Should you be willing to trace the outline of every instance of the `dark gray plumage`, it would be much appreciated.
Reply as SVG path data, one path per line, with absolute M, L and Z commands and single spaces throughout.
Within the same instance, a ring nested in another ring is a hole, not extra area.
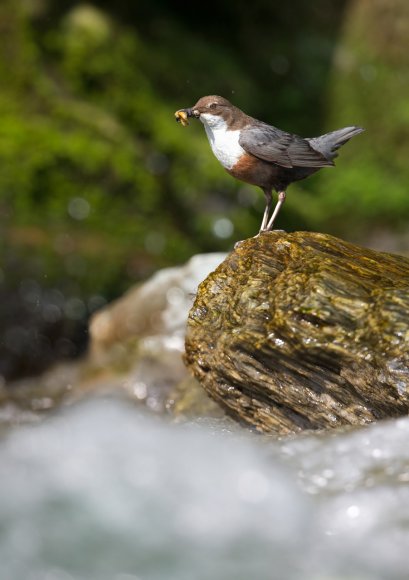
M 263 123 L 257 123 L 250 127 L 246 127 L 241 130 L 239 142 L 245 151 L 263 160 L 286 168 L 303 167 L 322 167 L 334 164 L 322 154 L 311 146 L 308 140 L 281 130 Z
M 338 155 L 337 150 L 351 138 L 364 130 L 363 128 L 354 126 L 341 129 L 313 138 L 303 138 L 263 123 L 258 123 L 241 130 L 239 142 L 245 151 L 265 161 L 287 168 L 293 168 L 302 167 L 314 169 L 334 165 L 333 160 Z
M 307 138 L 307 140 L 314 149 L 322 154 L 327 159 L 332 160 L 338 156 L 337 150 L 346 143 L 353 137 L 364 131 L 363 128 L 356 126 L 351 126 L 336 130 L 318 137 L 312 138 Z

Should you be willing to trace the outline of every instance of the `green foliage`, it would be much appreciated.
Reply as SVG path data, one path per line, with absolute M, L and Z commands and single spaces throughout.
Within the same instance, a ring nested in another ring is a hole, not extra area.
M 286 208 L 280 217 L 280 227 L 321 229 L 349 237 L 377 225 L 403 225 L 409 202 L 406 190 L 408 168 L 405 126 L 409 118 L 407 51 L 400 50 L 404 38 L 395 35 L 390 43 L 388 34 L 408 11 L 400 0 L 400 20 L 390 12 L 383 23 L 378 8 L 357 0 L 348 5 L 342 0 L 334 2 L 330 11 L 323 0 L 311 6 L 299 1 L 294 7 L 272 6 L 270 2 L 209 4 L 222 17 L 209 21 L 192 12 L 173 9 L 173 3 L 130 2 L 79 4 L 69 0 L 53 8 L 39 2 L 27 3 L 5 0 L 0 9 L 0 71 L 3 81 L 0 88 L 0 223 L 8 253 L 24 263 L 34 253 L 37 275 L 82 296 L 97 292 L 112 295 L 160 266 L 180 262 L 196 252 L 222 249 L 256 231 L 263 208 L 263 196 L 229 178 L 213 159 L 201 127 L 192 124 L 187 130 L 173 122 L 173 110 L 190 105 L 204 93 L 222 93 L 253 114 L 284 128 L 304 134 L 315 134 L 349 124 L 362 124 L 368 131 L 343 148 L 335 170 L 324 170 L 312 178 L 291 187 Z M 232 220 L 235 230 L 222 238 L 216 224 L 222 217 Z M 344 24 L 336 46 L 339 25 Z
M 31 70 L 25 81 L 28 90 L 21 91 L 21 77 L 10 74 L 10 84 L 0 92 L 0 113 L 2 120 L 0 139 L 0 200 L 6 237 L 34 245 L 41 258 L 39 275 L 45 270 L 50 281 L 62 283 L 74 274 L 64 266 L 67 253 L 81 254 L 88 266 L 79 268 L 77 292 L 103 291 L 112 286 L 112 277 L 126 285 L 129 276 L 139 278 L 157 266 L 185 259 L 206 244 L 206 235 L 198 208 L 200 190 L 220 186 L 224 177 L 210 161 L 205 141 L 193 130 L 188 136 L 173 120 L 174 105 L 165 104 L 155 96 L 148 79 L 139 66 L 144 52 L 134 32 L 116 25 L 109 17 L 89 6 L 73 10 L 61 23 L 60 28 L 45 33 L 37 47 L 23 17 L 10 34 L 18 34 L 22 51 L 30 61 Z M 15 63 L 3 60 L 3 65 L 11 71 L 26 59 L 19 53 Z M 72 242 L 63 244 L 57 242 L 65 236 Z M 33 235 L 33 227 L 44 235 Z
M 396 232 L 407 230 L 407 217 L 409 213 L 409 197 L 408 193 L 409 173 L 408 156 L 409 142 L 407 129 L 409 118 L 409 54 L 406 49 L 409 32 L 409 6 L 405 0 L 382 0 L 372 3 L 357 0 L 351 4 L 345 16 L 344 31 L 336 51 L 333 70 L 329 80 L 328 106 L 328 125 L 329 129 L 348 124 L 359 124 L 367 130 L 344 148 L 334 171 L 322 172 L 318 184 L 318 199 L 324 206 L 334 232 L 338 234 L 363 238 L 376 228 L 392 229 Z M 321 227 L 322 217 L 317 215 L 316 226 Z

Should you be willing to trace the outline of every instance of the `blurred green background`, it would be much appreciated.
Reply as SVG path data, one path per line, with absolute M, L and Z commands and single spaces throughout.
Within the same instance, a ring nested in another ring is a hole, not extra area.
M 265 0 L 194 3 L 140 0 L 97 0 L 86 3 L 69 0 L 2 0 L 0 7 L 0 222 L 1 233 L 0 342 L 0 374 L 9 378 L 38 371 L 57 358 L 75 356 L 86 344 L 86 319 L 96 309 L 160 267 L 181 263 L 197 252 L 228 250 L 235 241 L 256 234 L 265 203 L 262 192 L 228 177 L 212 155 L 201 124 L 193 122 L 185 129 L 174 122 L 174 110 L 192 105 L 204 94 L 221 94 L 253 116 L 304 136 L 312 136 L 350 124 L 363 125 L 366 131 L 343 148 L 335 169 L 327 169 L 289 188 L 288 201 L 278 220 L 280 228 L 319 230 L 382 249 L 402 251 L 408 247 L 409 109 L 409 5 L 407 0 L 328 0 L 282 2 Z

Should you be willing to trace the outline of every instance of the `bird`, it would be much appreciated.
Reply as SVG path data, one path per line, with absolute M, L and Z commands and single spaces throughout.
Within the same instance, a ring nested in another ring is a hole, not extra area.
M 190 117 L 199 119 L 203 124 L 213 153 L 227 172 L 237 179 L 261 188 L 265 195 L 266 205 L 260 228 L 259 233 L 272 230 L 278 214 L 286 199 L 286 190 L 291 183 L 308 177 L 324 167 L 333 166 L 339 148 L 356 135 L 365 130 L 360 126 L 345 127 L 314 138 L 303 138 L 295 134 L 287 132 L 248 115 L 221 96 L 211 95 L 200 98 L 193 107 L 181 109 L 175 112 L 176 121 L 186 126 Z M 274 189 L 278 195 L 278 201 L 272 211 L 273 200 L 272 193 Z

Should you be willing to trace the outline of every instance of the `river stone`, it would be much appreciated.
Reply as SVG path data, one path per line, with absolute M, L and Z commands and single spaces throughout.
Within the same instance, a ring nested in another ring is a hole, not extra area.
M 320 233 L 271 231 L 239 243 L 217 269 L 202 282 L 188 319 L 185 361 L 207 392 L 234 418 L 260 431 L 285 434 L 302 430 L 364 424 L 378 419 L 408 414 L 409 405 L 409 258 L 377 252 Z
M 165 413 L 176 420 L 183 420 L 195 417 L 220 417 L 224 415 L 222 410 L 206 393 L 188 371 L 183 361 L 186 320 L 199 284 L 224 258 L 226 254 L 212 253 L 194 256 L 183 265 L 163 269 L 157 272 L 148 280 L 133 287 L 124 295 L 95 313 L 91 319 L 89 329 L 90 341 L 88 351 L 84 358 L 57 365 L 39 376 L 29 377 L 2 385 L 0 380 L 0 432 L 2 425 L 38 420 L 40 416 L 63 404 L 71 404 L 92 393 L 107 394 L 118 393 L 146 406 L 157 413 Z

